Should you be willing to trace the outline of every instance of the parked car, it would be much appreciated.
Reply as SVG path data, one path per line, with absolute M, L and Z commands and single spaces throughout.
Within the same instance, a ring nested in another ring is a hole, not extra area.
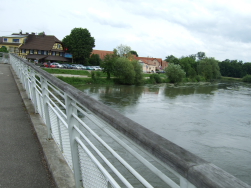
M 60 64 L 56 62 L 52 62 L 54 63 L 51 63 L 51 65 L 56 65 L 57 68 L 63 68 L 63 65 Z
M 82 70 L 86 70 L 86 67 L 81 64 L 77 64 Z
M 72 65 L 68 64 L 64 64 L 64 66 L 63 64 L 64 68 L 68 69 L 72 69 Z
M 43 63 L 44 68 L 45 67 L 52 68 L 57 68 L 57 65 L 50 63 L 47 62 Z
M 95 69 L 90 66 L 86 66 L 86 70 L 93 70 Z
M 94 66 L 95 70 L 101 70 L 103 69 L 99 66 Z
M 74 64 L 72 65 L 73 69 L 80 69 L 82 68 L 78 65 Z

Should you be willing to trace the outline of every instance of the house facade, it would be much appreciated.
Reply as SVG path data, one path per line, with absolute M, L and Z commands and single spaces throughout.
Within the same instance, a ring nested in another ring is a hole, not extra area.
M 141 63 L 143 68 L 143 72 L 148 73 L 156 73 L 156 70 L 163 70 L 168 66 L 168 62 L 164 61 L 160 58 L 141 57 L 135 57 L 137 56 L 133 57 L 140 62 L 138 63 Z
M 30 33 L 25 33 L 24 35 L 21 31 L 20 33 L 13 33 L 12 35 L 8 35 L 0 37 L 0 48 L 4 46 L 5 47 L 6 47 L 10 54 L 11 53 L 18 53 L 19 51 L 19 47 L 24 43 L 25 43 L 26 40 L 29 34 Z
M 65 57 L 65 52 L 63 48 L 62 42 L 54 36 L 52 35 L 45 35 L 44 33 L 41 35 L 37 35 L 34 33 L 28 35 L 25 41 L 19 48 L 19 50 L 18 55 L 23 58 L 25 58 L 29 60 L 35 60 L 40 62 L 53 61 L 68 61 L 70 60 Z

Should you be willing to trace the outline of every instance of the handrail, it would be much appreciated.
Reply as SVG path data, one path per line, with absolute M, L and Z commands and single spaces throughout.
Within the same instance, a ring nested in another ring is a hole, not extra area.
M 83 148 L 83 143 L 79 144 L 77 148 L 75 145 L 80 142 L 80 136 L 75 127 L 81 126 L 79 119 L 76 115 L 79 111 L 71 101 L 88 110 L 104 121 L 121 134 L 122 134 L 137 145 L 145 150 L 177 173 L 180 179 L 179 185 L 178 186 L 182 188 L 194 187 L 219 188 L 251 188 L 250 186 L 233 176 L 219 168 L 213 164 L 206 161 L 166 139 L 135 122 L 100 102 L 87 95 L 81 91 L 53 76 L 35 65 L 24 60 L 15 54 L 11 54 L 11 63 L 14 69 L 22 81 L 25 87 L 30 87 L 25 76 L 32 76 L 29 74 L 25 74 L 23 70 L 28 67 L 34 71 L 40 77 L 47 82 L 40 82 L 43 86 L 41 87 L 42 97 L 50 97 L 45 93 L 48 93 L 48 84 L 45 83 L 48 82 L 54 87 L 58 89 L 65 95 L 64 102 L 61 101 L 61 105 L 66 108 L 66 113 L 64 118 L 67 117 L 68 130 L 60 130 L 62 129 L 66 129 L 65 126 L 61 126 L 63 121 L 58 116 L 60 115 L 52 110 L 53 106 L 48 105 L 49 99 L 38 98 L 35 100 L 44 100 L 45 107 L 41 107 L 40 111 L 44 114 L 45 118 L 51 118 L 45 123 L 52 124 L 52 137 L 63 137 L 68 139 L 63 139 L 63 146 L 67 150 L 69 144 L 71 148 L 71 157 L 68 156 L 67 160 L 71 160 L 72 162 L 75 175 L 76 186 L 78 187 L 82 186 L 81 181 L 86 182 L 82 179 L 86 179 L 81 174 L 82 167 L 79 164 L 80 159 L 77 153 L 82 149 L 89 150 L 88 147 Z M 107 184 L 114 181 L 114 178 L 109 180 L 104 180 L 105 184 Z M 57 132 L 58 130 L 66 132 L 62 134 Z M 57 130 L 54 126 L 59 126 Z M 172 187 L 177 187 L 175 183 Z

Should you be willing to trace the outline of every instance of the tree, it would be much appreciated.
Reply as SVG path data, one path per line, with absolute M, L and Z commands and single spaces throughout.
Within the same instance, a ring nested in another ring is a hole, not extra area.
M 172 55 L 170 55 L 166 57 L 165 61 L 170 63 L 179 64 L 179 59 Z
M 132 51 L 128 52 L 136 56 L 137 58 L 138 56 L 138 55 L 136 51 L 130 50 Z
M 198 60 L 202 60 L 202 59 L 206 58 L 206 56 L 205 52 L 198 52 L 197 55 Z
M 79 63 L 87 65 L 88 64 L 88 60 L 94 47 L 95 47 L 95 40 L 93 36 L 92 38 L 90 33 L 87 29 L 79 28 L 74 28 L 73 30 L 72 28 L 70 35 L 65 36 L 63 40 L 62 41 L 64 47 L 67 48 L 68 52 L 72 54 L 75 61 Z
M 192 57 L 184 57 L 179 59 L 179 63 L 184 71 L 186 72 L 186 76 L 192 78 L 194 78 L 197 74 L 196 70 L 197 66 L 197 64 L 194 58 Z
M 220 69 L 218 63 L 218 61 L 213 58 L 207 58 L 200 60 L 197 68 L 198 70 L 198 74 L 202 76 L 207 80 L 210 81 L 210 80 L 220 78 L 221 74 L 220 73 Z
M 99 66 L 100 65 L 102 60 L 101 59 L 99 55 L 97 54 L 92 54 L 90 58 L 89 59 L 89 64 L 93 66 Z
M 186 73 L 185 72 L 181 67 L 180 65 L 172 63 L 171 62 L 165 70 L 166 74 L 170 81 L 170 82 L 174 83 L 178 83 L 182 81 L 183 77 L 185 77 Z
M 133 64 L 131 62 L 129 59 L 123 57 L 119 57 L 116 61 L 115 66 L 114 66 L 116 71 L 114 71 L 114 75 L 118 78 L 119 82 L 123 84 L 130 84 L 128 85 L 134 84 L 134 81 L 136 73 L 135 73 Z
M 143 81 L 144 78 L 143 75 L 142 65 L 136 60 L 131 61 L 132 64 L 135 72 L 134 83 L 136 85 L 140 85 Z
M 122 45 L 122 44 L 116 47 L 116 49 L 117 55 L 121 57 L 125 57 L 130 53 L 131 49 L 131 47 L 130 46 Z
M 110 79 L 112 73 L 113 74 L 115 71 L 115 64 L 118 57 L 117 56 L 114 52 L 113 54 L 107 54 L 104 58 L 103 63 L 102 61 L 100 65 L 103 69 L 103 72 L 107 73 L 107 79 Z

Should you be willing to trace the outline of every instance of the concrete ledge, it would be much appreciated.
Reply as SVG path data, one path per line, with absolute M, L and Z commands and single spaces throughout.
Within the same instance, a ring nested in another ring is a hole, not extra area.
M 39 114 L 36 114 L 33 105 L 31 101 L 28 97 L 19 80 L 12 68 L 11 69 L 12 73 L 15 80 L 21 96 L 26 107 L 28 113 L 30 117 L 32 123 L 37 135 L 39 141 L 42 147 L 43 152 L 48 165 L 50 171 L 58 188 L 75 188 L 75 183 L 73 173 L 72 171 L 66 162 L 62 154 L 54 140 L 48 140 L 47 137 L 47 128 L 45 124 L 43 122 Z

